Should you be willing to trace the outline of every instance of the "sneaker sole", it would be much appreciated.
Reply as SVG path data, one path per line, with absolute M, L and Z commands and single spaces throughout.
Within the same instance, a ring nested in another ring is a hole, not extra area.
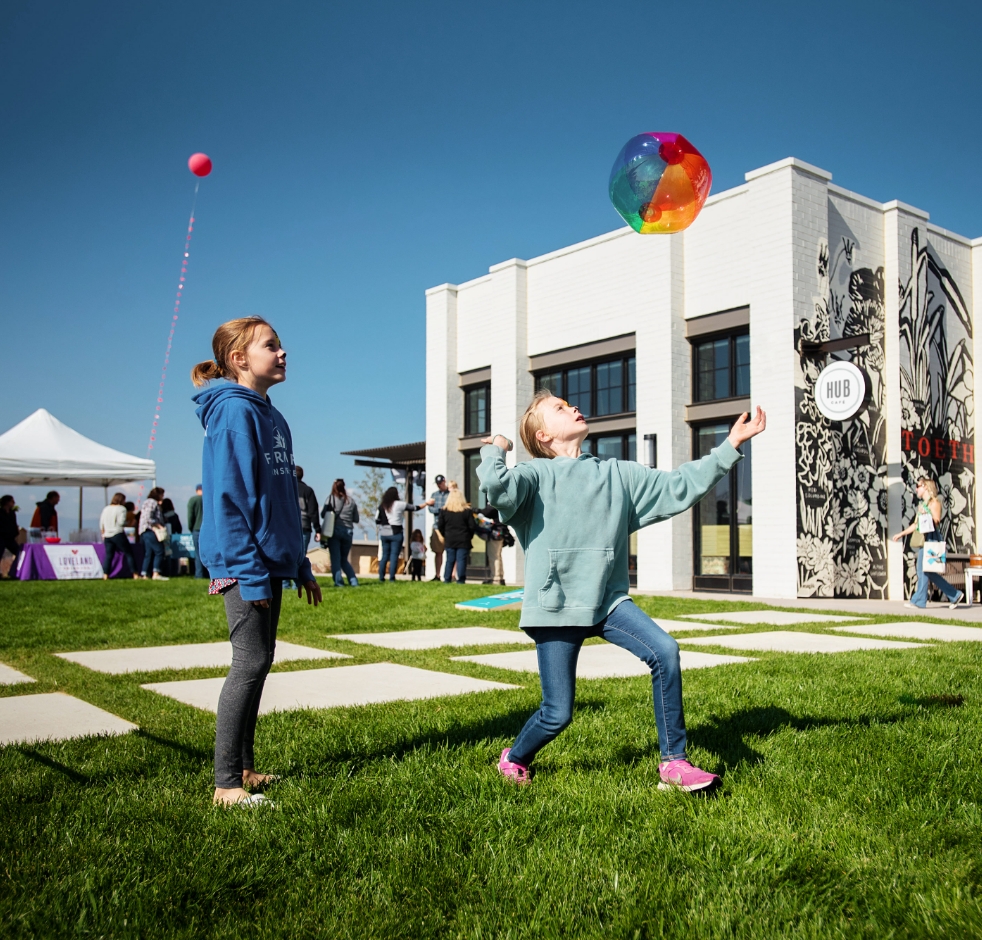
M 714 787 L 720 782 L 718 778 L 704 783 L 689 785 L 685 785 L 662 782 L 659 783 L 657 788 L 660 790 L 679 790 L 687 792 L 693 792 L 708 788 Z

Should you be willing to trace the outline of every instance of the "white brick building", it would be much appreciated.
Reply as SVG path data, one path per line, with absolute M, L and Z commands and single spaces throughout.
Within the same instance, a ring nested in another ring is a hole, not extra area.
M 739 412 L 759 403 L 768 413 L 768 431 L 752 443 L 751 456 L 699 508 L 637 534 L 635 552 L 638 587 L 659 590 L 702 588 L 749 591 L 762 597 L 833 596 L 904 597 L 914 554 L 904 545 L 886 541 L 913 513 L 909 483 L 923 472 L 939 481 L 949 512 L 944 523 L 950 551 L 974 551 L 978 507 L 975 483 L 976 404 L 972 370 L 977 347 L 971 324 L 982 314 L 982 239 L 970 240 L 930 225 L 927 214 L 898 202 L 882 204 L 834 186 L 828 172 L 790 158 L 746 174 L 746 184 L 710 197 L 695 224 L 680 234 L 641 236 L 626 227 L 527 261 L 515 259 L 490 267 L 488 274 L 460 285 L 446 284 L 427 290 L 427 472 L 458 480 L 474 499 L 473 468 L 485 427 L 518 441 L 517 422 L 540 382 L 589 411 L 593 451 L 672 469 L 713 445 Z M 830 357 L 852 360 L 869 378 L 869 397 L 849 422 L 829 422 L 814 410 L 813 382 Z M 524 580 L 519 547 L 504 552 L 508 583 Z M 510 460 L 528 459 L 519 442 Z

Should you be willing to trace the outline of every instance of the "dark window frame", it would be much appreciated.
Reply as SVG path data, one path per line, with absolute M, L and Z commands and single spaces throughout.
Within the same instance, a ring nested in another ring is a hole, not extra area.
M 735 398 L 743 398 L 749 396 L 749 377 L 750 363 L 746 364 L 748 376 L 748 389 L 741 391 L 738 387 L 737 341 L 745 337 L 749 338 L 749 327 L 742 327 L 735 329 L 717 333 L 701 335 L 690 339 L 691 347 L 692 378 L 691 395 L 692 404 L 704 404 L 710 402 L 723 401 Z M 717 397 L 714 390 L 711 397 L 700 397 L 699 349 L 714 344 L 722 340 L 728 341 L 728 371 L 729 375 L 728 394 Z
M 491 396 L 491 383 L 487 381 L 462 387 L 463 397 L 464 421 L 464 436 L 474 436 L 480 434 L 488 434 L 490 430 Z M 471 410 L 469 404 L 469 394 L 478 392 L 483 389 L 486 393 L 485 408 L 486 424 L 484 428 L 478 429 L 473 428 L 471 424 Z
M 568 377 L 568 372 L 588 368 L 590 372 L 590 398 L 589 413 L 583 412 L 587 417 L 593 419 L 600 419 L 634 414 L 636 410 L 636 354 L 633 350 L 629 354 L 611 355 L 567 363 L 545 370 L 533 372 L 535 389 L 546 387 L 556 395 L 568 401 L 570 396 Z M 607 412 L 603 414 L 598 413 L 597 368 L 612 363 L 619 363 L 621 368 L 621 410 Z M 557 390 L 542 384 L 544 378 L 559 375 L 561 388 Z
M 738 466 L 734 465 L 727 473 L 729 481 L 729 497 L 727 511 L 729 518 L 729 574 L 710 575 L 698 573 L 701 565 L 701 548 L 700 513 L 694 505 L 692 514 L 693 536 L 693 589 L 698 590 L 745 594 L 752 593 L 753 579 L 753 555 L 750 556 L 750 572 L 735 570 L 739 565 L 739 556 Z M 699 452 L 699 430 L 710 427 L 724 427 L 727 422 L 707 421 L 690 425 L 693 456 Z

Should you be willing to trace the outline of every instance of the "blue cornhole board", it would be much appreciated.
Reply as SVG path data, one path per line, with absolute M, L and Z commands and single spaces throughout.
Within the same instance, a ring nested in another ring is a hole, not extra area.
M 458 609 L 468 611 L 487 611 L 521 609 L 524 590 L 519 589 L 505 593 L 477 598 L 469 601 L 461 602 L 454 605 Z

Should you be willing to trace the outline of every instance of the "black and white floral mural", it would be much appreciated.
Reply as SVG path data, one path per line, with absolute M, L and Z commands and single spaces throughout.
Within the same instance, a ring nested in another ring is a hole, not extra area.
M 975 484 L 972 325 L 968 307 L 955 279 L 931 250 L 923 233 L 916 227 L 911 231 L 909 277 L 900 283 L 900 370 L 903 498 L 902 509 L 904 526 L 913 520 L 915 509 L 914 483 L 921 475 L 936 480 L 944 509 L 940 529 L 950 552 L 972 552 L 975 544 Z M 905 586 L 908 597 L 914 585 L 916 552 L 908 547 L 905 554 Z
M 849 233 L 832 243 L 820 242 L 817 257 L 819 289 L 812 318 L 800 320 L 794 339 L 816 342 L 869 334 L 869 343 L 830 355 L 852 361 L 869 378 L 869 398 L 861 410 L 849 421 L 830 421 L 815 407 L 814 386 L 819 374 L 829 360 L 826 356 L 801 356 L 796 371 L 796 440 L 798 596 L 886 598 L 887 485 L 884 368 L 884 270 L 861 265 L 862 248 Z

